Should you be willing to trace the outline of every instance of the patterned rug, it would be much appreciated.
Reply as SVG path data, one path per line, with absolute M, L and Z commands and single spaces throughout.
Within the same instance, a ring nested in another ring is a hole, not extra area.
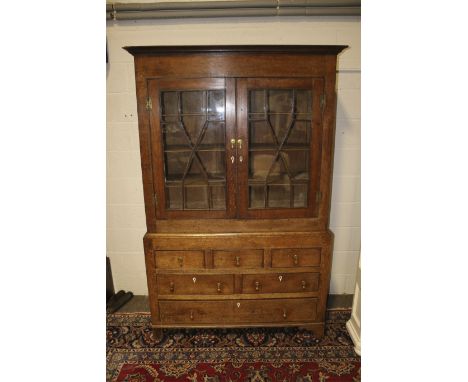
M 359 356 L 354 352 L 352 342 L 344 326 L 350 315 L 350 310 L 332 310 L 327 312 L 327 322 L 324 337 L 318 342 L 311 333 L 305 330 L 294 328 L 210 329 L 191 329 L 165 330 L 162 338 L 154 338 L 150 323 L 150 315 L 145 313 L 111 314 L 107 316 L 107 382 L 158 382 L 162 381 L 209 382 L 353 382 L 360 381 L 361 369 Z

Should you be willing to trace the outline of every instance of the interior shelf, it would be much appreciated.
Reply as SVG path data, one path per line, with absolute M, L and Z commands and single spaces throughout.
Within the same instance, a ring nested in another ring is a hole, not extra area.
M 256 143 L 254 144 L 250 144 L 249 149 L 249 151 L 253 152 L 266 151 L 277 151 L 278 147 L 277 145 L 271 144 L 260 144 Z M 308 151 L 310 148 L 310 146 L 305 144 L 288 144 L 283 146 L 281 150 L 284 151 Z
M 202 176 L 198 175 L 187 175 L 184 181 L 181 179 L 184 175 L 180 174 L 178 176 L 174 176 L 170 178 L 166 178 L 165 183 L 166 187 L 179 187 L 183 185 L 186 186 L 205 186 L 209 185 L 210 186 L 223 185 L 226 181 L 225 177 L 221 176 L 211 176 L 208 180 Z
M 222 144 L 214 144 L 200 145 L 196 148 L 195 152 L 221 152 L 225 151 L 225 147 L 224 143 Z M 167 153 L 190 152 L 192 152 L 193 151 L 191 147 L 187 145 L 167 145 L 164 150 L 166 154 Z
M 295 185 L 308 184 L 309 180 L 307 173 L 299 173 L 291 179 L 285 174 L 277 176 L 273 176 L 269 178 L 267 183 L 265 177 L 261 176 L 253 176 L 248 179 L 248 186 L 263 186 L 266 184 L 269 186 L 273 185 L 284 186 Z

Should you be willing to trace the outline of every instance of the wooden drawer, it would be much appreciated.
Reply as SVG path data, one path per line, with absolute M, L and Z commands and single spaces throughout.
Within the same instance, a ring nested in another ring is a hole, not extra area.
M 242 288 L 242 293 L 296 293 L 317 291 L 319 287 L 319 273 L 275 273 L 273 274 L 253 274 L 243 275 Z
M 254 268 L 263 267 L 263 249 L 247 249 L 245 250 L 213 250 L 213 267 L 216 268 Z
M 228 323 L 232 320 L 232 301 L 226 300 L 228 301 L 159 301 L 160 315 L 162 323 L 179 324 L 198 324 L 209 323 L 213 324 Z
M 189 274 L 185 275 L 161 274 L 157 276 L 158 293 L 165 295 L 199 294 L 204 295 L 208 294 L 213 295 L 217 294 L 221 295 L 226 294 L 232 294 L 234 287 L 234 275 L 205 275 Z
M 204 251 L 200 250 L 188 250 L 184 251 L 172 250 L 155 250 L 155 262 L 157 268 L 170 269 L 197 269 L 204 268 Z
M 315 266 L 319 266 L 321 261 L 321 248 L 286 248 L 284 249 L 271 249 L 272 261 L 272 267 L 294 267 Z
M 302 322 L 311 321 L 316 319 L 317 305 L 317 299 L 313 298 L 305 298 L 301 299 L 280 299 L 258 300 L 239 300 L 234 302 L 234 316 L 236 322 L 255 323 Z

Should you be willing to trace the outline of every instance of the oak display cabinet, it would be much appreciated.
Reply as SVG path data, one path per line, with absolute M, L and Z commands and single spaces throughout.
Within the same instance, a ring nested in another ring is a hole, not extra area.
M 208 327 L 299 326 L 313 331 L 317 337 L 323 336 L 326 302 L 329 286 L 333 237 L 329 224 L 336 102 L 335 85 L 337 56 L 346 46 L 142 46 L 124 48 L 134 56 L 136 81 L 141 156 L 147 229 L 144 242 L 147 277 L 153 328 Z

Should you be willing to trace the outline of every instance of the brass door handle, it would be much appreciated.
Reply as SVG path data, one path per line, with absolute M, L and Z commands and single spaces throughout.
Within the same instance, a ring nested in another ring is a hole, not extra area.
M 293 256 L 293 261 L 294 265 L 298 265 L 298 256 L 299 255 L 295 254 Z
M 178 257 L 177 260 L 180 267 L 184 266 L 183 265 L 183 257 Z
M 260 282 L 259 281 L 255 281 L 255 290 L 258 291 L 260 290 Z
M 235 258 L 235 264 L 236 266 L 240 266 L 240 258 L 241 257 L 237 256 Z
M 230 140 L 231 145 L 231 149 L 234 149 L 235 147 L 236 140 L 234 138 Z
M 221 293 L 221 288 L 222 284 L 223 283 L 219 282 L 217 284 L 217 292 L 220 293 Z
M 170 282 L 170 292 L 174 292 L 175 288 L 174 282 Z
M 237 141 L 238 149 L 242 149 L 242 139 L 238 139 Z
M 304 280 L 301 281 L 302 286 L 302 290 L 303 288 L 305 291 L 306 287 L 306 281 Z

